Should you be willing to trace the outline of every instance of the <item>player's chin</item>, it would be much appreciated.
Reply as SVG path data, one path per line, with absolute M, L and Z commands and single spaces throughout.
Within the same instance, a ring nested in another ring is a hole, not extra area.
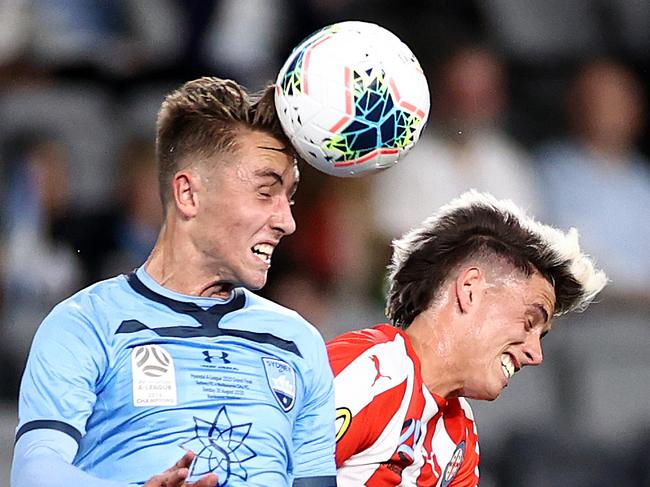
M 504 389 L 500 389 L 499 391 L 489 393 L 488 395 L 487 393 L 483 399 L 483 400 L 488 401 L 493 401 L 497 399 L 500 395 L 503 390 Z
M 491 380 L 486 381 L 481 391 L 481 397 L 477 399 L 488 401 L 492 401 L 498 398 L 507 386 L 508 382 L 506 378 L 499 374 L 497 374 L 489 379 Z
M 252 273 L 245 281 L 243 285 L 248 289 L 254 291 L 260 290 L 266 285 L 267 281 L 268 272 L 266 270 L 258 272 Z
M 471 399 L 477 400 L 488 401 L 488 402 L 493 401 L 498 398 L 502 391 L 502 390 L 497 391 L 495 390 L 485 390 L 478 394 L 470 396 L 465 396 Z
M 488 391 L 470 398 L 472 399 L 491 402 L 498 398 L 500 394 L 500 390 L 499 392 Z
M 505 387 L 504 385 L 497 381 L 486 381 L 481 384 L 475 384 L 476 387 L 467 387 L 461 392 L 461 396 L 469 399 L 487 401 L 493 401 L 499 396 Z

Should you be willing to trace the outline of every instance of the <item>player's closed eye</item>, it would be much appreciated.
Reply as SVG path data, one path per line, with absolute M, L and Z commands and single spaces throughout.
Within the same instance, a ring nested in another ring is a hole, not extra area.
M 259 188 L 258 189 L 258 195 L 263 197 L 266 198 L 270 198 L 274 195 L 274 191 L 273 191 L 271 186 L 263 186 Z

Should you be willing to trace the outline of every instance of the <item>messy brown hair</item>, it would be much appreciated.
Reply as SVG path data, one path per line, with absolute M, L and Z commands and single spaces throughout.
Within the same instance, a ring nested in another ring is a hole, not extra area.
M 471 259 L 505 263 L 525 276 L 538 272 L 552 284 L 556 295 L 555 315 L 585 309 L 598 292 L 606 285 L 607 279 L 603 271 L 596 270 L 591 259 L 580 250 L 577 231 L 573 228 L 566 232 L 541 223 L 526 214 L 509 200 L 498 200 L 489 194 L 469 191 L 442 208 L 418 227 L 393 242 L 393 255 L 390 270 L 390 286 L 387 301 L 386 313 L 395 325 L 402 328 L 408 327 L 416 316 L 429 307 L 439 294 L 444 284 L 459 266 Z

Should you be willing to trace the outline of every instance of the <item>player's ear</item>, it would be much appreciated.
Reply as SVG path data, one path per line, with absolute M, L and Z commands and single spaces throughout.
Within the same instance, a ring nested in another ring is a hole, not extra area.
M 476 308 L 481 299 L 485 284 L 484 274 L 479 267 L 474 266 L 463 268 L 456 277 L 455 286 L 456 299 L 461 313 L 466 313 Z
M 172 180 L 173 198 L 178 211 L 186 218 L 192 218 L 196 215 L 198 208 L 198 196 L 197 189 L 199 185 L 199 176 L 190 170 L 182 170 L 175 173 Z

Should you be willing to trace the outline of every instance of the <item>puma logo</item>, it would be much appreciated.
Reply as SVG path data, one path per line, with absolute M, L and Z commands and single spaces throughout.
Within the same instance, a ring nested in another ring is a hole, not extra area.
M 391 377 L 387 375 L 382 374 L 380 370 L 380 363 L 379 358 L 375 355 L 371 355 L 370 358 L 373 362 L 376 372 L 376 373 L 372 386 L 374 386 L 379 379 L 383 377 L 388 379 L 391 380 Z

